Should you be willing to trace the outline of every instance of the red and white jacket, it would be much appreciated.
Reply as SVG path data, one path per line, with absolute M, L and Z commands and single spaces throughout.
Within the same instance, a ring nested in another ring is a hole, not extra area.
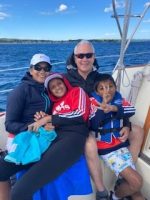
M 58 98 L 54 96 L 48 91 L 49 96 L 51 101 L 53 102 L 52 117 L 52 123 L 55 127 L 57 133 L 67 133 L 71 134 L 72 133 L 81 134 L 87 136 L 88 136 L 89 131 L 88 127 L 88 123 L 90 111 L 90 102 L 89 98 L 82 88 L 78 87 L 72 87 L 66 78 L 64 76 L 63 80 L 67 88 L 67 92 L 62 98 Z

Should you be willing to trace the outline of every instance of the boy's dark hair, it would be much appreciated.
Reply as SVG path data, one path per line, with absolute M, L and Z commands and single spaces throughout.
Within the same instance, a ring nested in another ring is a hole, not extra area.
M 112 82 L 115 87 L 116 87 L 116 84 L 113 78 L 110 74 L 101 74 L 101 76 L 99 76 L 99 77 L 96 81 L 96 82 L 94 86 L 94 90 L 97 91 L 98 84 L 101 82 L 108 81 L 108 80 Z

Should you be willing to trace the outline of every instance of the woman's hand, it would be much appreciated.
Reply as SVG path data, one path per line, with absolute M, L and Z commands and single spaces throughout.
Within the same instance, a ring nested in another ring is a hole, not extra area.
M 44 126 L 45 130 L 50 131 L 56 128 L 51 124 L 53 123 L 48 123 Z
M 46 116 L 33 123 L 28 126 L 28 130 L 30 131 L 34 131 L 37 132 L 39 128 L 40 127 L 47 124 L 49 122 L 51 122 L 52 118 L 52 116 L 50 115 L 46 115 Z
M 28 129 L 29 131 L 38 132 L 38 130 L 41 125 L 37 122 L 40 122 L 38 121 L 33 123 L 29 125 L 28 124 Z
M 37 121 L 44 117 L 48 115 L 49 114 L 44 113 L 46 112 L 41 111 L 40 112 L 36 112 L 34 116 L 34 121 Z

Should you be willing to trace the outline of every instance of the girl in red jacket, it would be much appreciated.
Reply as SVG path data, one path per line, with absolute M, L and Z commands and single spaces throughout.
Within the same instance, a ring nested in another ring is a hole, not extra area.
M 45 88 L 47 89 L 49 97 L 53 104 L 52 115 L 47 115 L 41 119 L 34 123 L 29 126 L 29 129 L 36 131 L 37 131 L 39 127 L 44 125 L 48 123 L 50 123 L 54 126 L 57 133 L 59 135 L 65 134 L 69 132 L 69 134 L 79 134 L 84 136 L 88 136 L 88 121 L 90 110 L 90 102 L 89 98 L 83 90 L 82 88 L 78 87 L 72 87 L 66 78 L 61 75 L 62 74 L 54 73 L 47 77 L 45 81 Z

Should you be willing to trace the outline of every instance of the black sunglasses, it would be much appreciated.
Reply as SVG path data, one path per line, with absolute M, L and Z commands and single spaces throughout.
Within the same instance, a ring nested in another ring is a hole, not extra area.
M 76 57 L 80 59 L 83 59 L 85 56 L 87 59 L 92 58 L 92 55 L 93 57 L 94 53 L 87 53 L 83 54 L 85 53 L 81 53 L 79 54 L 75 54 Z
M 44 70 L 46 72 L 50 72 L 50 71 L 52 67 L 52 66 L 48 64 L 46 65 L 44 66 L 46 67 L 42 67 L 40 64 L 36 64 L 35 66 L 34 64 L 34 68 L 37 72 L 38 71 Z

